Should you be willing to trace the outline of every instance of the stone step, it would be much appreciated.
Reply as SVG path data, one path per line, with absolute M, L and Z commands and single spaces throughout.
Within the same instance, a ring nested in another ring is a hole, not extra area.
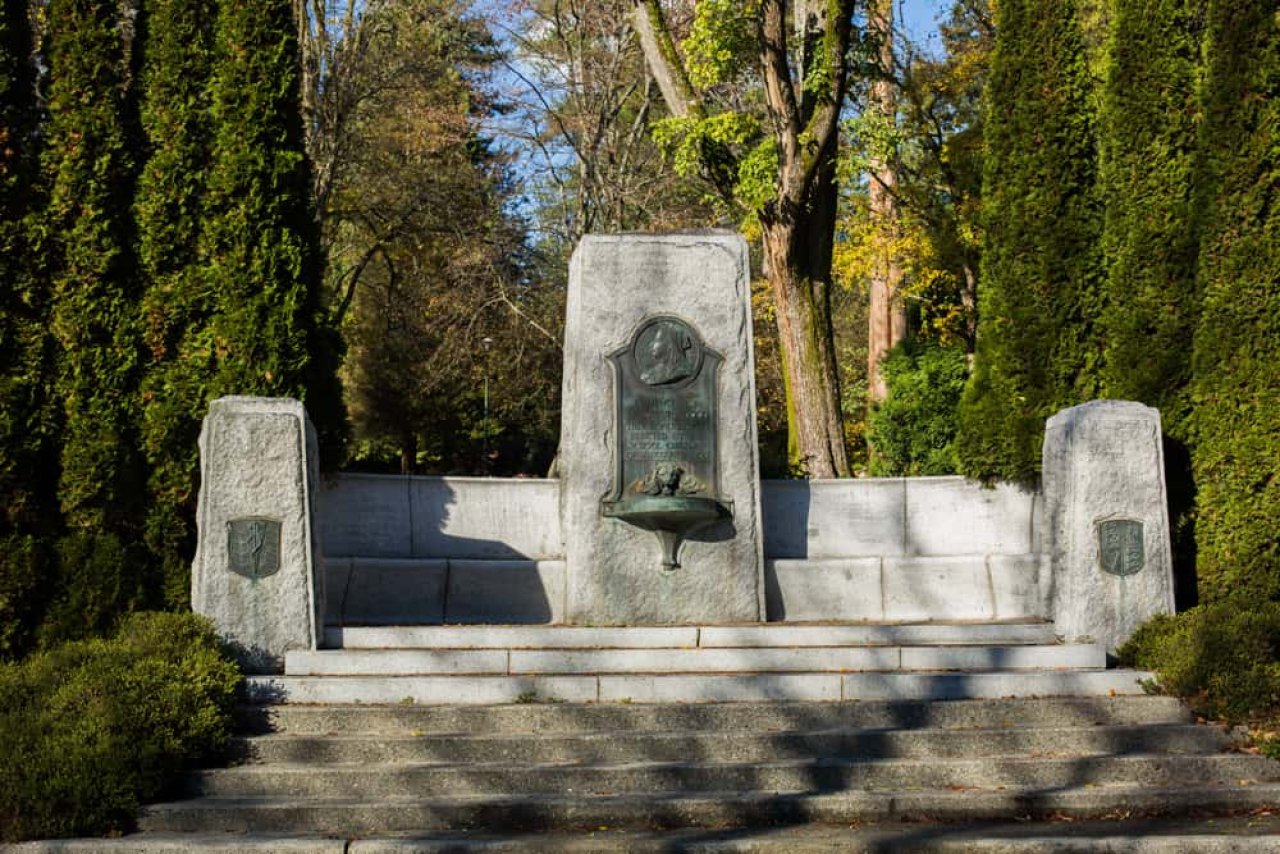
M 443 705 L 554 702 L 611 702 L 630 703 L 879 700 L 903 701 L 1021 697 L 1142 695 L 1142 683 L 1155 678 L 1148 672 L 1128 670 L 1090 671 L 1026 671 L 961 673 L 821 673 L 657 675 L 645 674 L 537 676 L 256 676 L 245 679 L 249 701 L 259 703 L 435 704 Z
M 1063 818 L 1111 815 L 1173 815 L 1195 810 L 1201 815 L 1235 812 L 1280 804 L 1280 785 L 1269 783 L 1246 786 L 1212 786 L 1200 784 L 1173 787 L 1073 785 L 1045 790 L 929 790 L 784 794 L 763 792 L 638 795 L 581 795 L 489 797 L 385 798 L 374 802 L 357 799 L 206 798 L 155 805 L 145 808 L 138 825 L 143 832 L 208 833 L 214 832 L 320 834 L 348 837 L 467 828 L 501 828 L 505 831 L 595 828 L 714 828 L 807 823 L 848 824 L 866 821 L 973 821 L 1054 816 Z
M 284 669 L 287 676 L 411 675 L 466 674 L 533 675 L 675 673 L 732 673 L 1035 670 L 1057 669 L 1098 670 L 1106 667 L 1106 651 L 1095 643 L 1015 646 L 831 647 L 774 648 L 770 647 L 689 649 L 684 648 L 512 650 L 484 649 L 365 649 L 288 652 Z
M 324 645 L 330 648 L 355 649 L 593 649 L 680 648 L 842 646 L 1017 644 L 1044 644 L 1056 641 L 1052 623 L 1038 622 L 884 623 L 798 624 L 786 623 L 722 626 L 619 627 L 547 626 L 403 626 L 327 627 Z
M 449 764 L 425 763 L 269 764 L 203 771 L 192 778 L 192 794 L 213 797 L 393 798 L 410 792 L 419 797 L 522 795 L 582 793 L 587 795 L 743 791 L 804 793 L 815 791 L 983 788 L 1040 791 L 1090 785 L 1125 784 L 1156 786 L 1274 781 L 1280 767 L 1262 757 L 1242 754 L 1182 755 L 1139 754 L 1127 756 L 1072 756 L 1065 758 L 998 756 L 969 759 L 903 759 L 847 760 L 822 758 L 764 762 L 647 762 L 589 765 L 498 762 Z
M 1160 724 L 1116 727 L 1092 726 L 986 729 L 844 729 L 796 731 L 650 732 L 619 731 L 585 734 L 517 735 L 408 734 L 399 736 L 347 735 L 313 736 L 275 735 L 236 739 L 233 748 L 238 759 L 262 763 L 520 762 L 531 763 L 674 762 L 696 758 L 728 762 L 768 762 L 809 757 L 874 759 L 885 758 L 969 758 L 1018 754 L 1047 756 L 1150 753 L 1203 754 L 1225 750 L 1234 740 L 1223 728 L 1182 724 Z
M 506 733 L 533 733 L 581 736 L 588 733 L 699 731 L 719 732 L 854 729 L 911 729 L 928 728 L 975 729 L 1057 727 L 1148 726 L 1191 723 L 1191 713 L 1178 699 L 1162 695 L 1114 696 L 931 701 L 871 701 L 838 703 L 626 704 L 514 704 L 490 706 L 358 705 L 316 705 L 240 706 L 236 721 L 243 732 L 303 735 L 381 735 Z
M 1280 849 L 1280 818 L 1258 814 L 1238 817 L 1206 818 L 1151 818 L 1074 821 L 942 824 L 883 823 L 856 827 L 810 824 L 678 830 L 621 830 L 608 825 L 578 832 L 528 833 L 449 831 L 353 839 L 273 834 L 135 834 L 116 839 L 80 839 L 33 842 L 12 846 L 13 854 L 238 854 L 243 851 L 294 854 L 454 854 L 461 852 L 606 852 L 610 854 L 667 854 L 671 852 L 757 852 L 761 854 L 884 854 L 891 851 L 909 851 L 920 854 L 1156 854 L 1272 854 Z

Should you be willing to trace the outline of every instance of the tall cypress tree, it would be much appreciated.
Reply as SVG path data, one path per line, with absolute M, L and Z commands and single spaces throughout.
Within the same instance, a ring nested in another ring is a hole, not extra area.
M 215 368 L 208 395 L 245 394 L 303 397 L 320 433 L 322 446 L 331 452 L 338 445 L 344 428 L 336 377 L 337 339 L 327 327 L 320 292 L 320 259 L 317 225 L 311 209 L 299 103 L 298 44 L 289 0 L 221 0 L 215 26 L 213 70 L 210 93 L 213 130 L 202 256 L 216 305 L 208 334 Z
M 1198 490 L 1197 561 L 1201 598 L 1212 601 L 1236 595 L 1248 600 L 1280 599 L 1280 459 L 1275 440 L 1280 434 L 1280 31 L 1275 20 L 1280 8 L 1276 0 L 1210 0 L 1207 31 L 1207 67 L 1203 98 L 1205 167 L 1201 182 L 1208 214 L 1202 233 L 1200 275 L 1203 297 L 1202 313 L 1193 344 L 1193 466 Z
M 117 614 L 138 602 L 143 584 L 139 524 L 145 492 L 139 448 L 137 388 L 140 354 L 137 314 L 138 291 L 129 214 L 133 181 L 124 59 L 116 0 L 51 0 L 48 7 L 49 115 L 43 165 L 50 191 L 43 223 L 45 248 L 51 259 L 51 327 L 60 347 L 55 389 L 64 409 L 59 497 L 67 530 L 60 553 L 62 585 L 46 625 L 47 637 L 78 635 L 106 628 Z
M 1161 409 L 1166 432 L 1185 439 L 1186 393 L 1191 371 L 1190 341 L 1198 312 L 1193 175 L 1196 165 L 1198 98 L 1203 0 L 1115 0 L 1102 121 L 1101 179 L 1106 205 L 1104 240 L 1108 269 L 1104 289 L 1102 327 L 1105 344 L 1104 391 L 1108 397 L 1141 401 Z
M 1106 211 L 1103 240 L 1107 268 L 1100 325 L 1104 343 L 1103 392 L 1106 397 L 1141 401 L 1160 409 L 1166 436 L 1165 459 L 1180 606 L 1195 602 L 1194 486 L 1187 446 L 1191 371 L 1191 341 L 1199 311 L 1196 173 L 1198 167 L 1199 91 L 1205 0 L 1114 0 L 1101 125 L 1100 172 Z
M 998 7 L 997 38 L 987 90 L 985 131 L 987 148 L 983 194 L 985 239 L 979 288 L 980 315 L 975 369 L 960 406 L 957 448 L 963 472 L 974 477 L 1029 481 L 1038 475 L 1044 419 L 1060 409 L 1092 398 L 1097 390 L 1098 356 L 1094 328 L 1099 290 L 1101 217 L 1096 192 L 1096 137 L 1087 57 L 1073 0 L 1001 0 Z
M 214 358 L 208 328 L 214 303 L 197 259 L 208 173 L 211 125 L 208 98 L 215 0 L 154 0 L 146 6 L 144 59 L 141 74 L 141 122 L 150 154 L 140 174 L 135 202 L 140 267 L 146 290 L 142 300 L 142 326 L 148 357 L 142 391 L 144 449 L 150 473 L 145 541 L 160 563 L 167 602 L 180 606 L 189 599 L 189 566 L 194 551 L 199 427 L 207 406 L 205 387 L 211 377 Z
M 32 258 L 35 254 L 30 220 L 37 195 L 35 142 L 38 113 L 35 96 L 31 38 L 26 0 L 4 0 L 0 6 L 0 658 L 18 657 L 30 646 L 38 623 L 47 573 L 44 536 L 54 529 L 56 464 L 50 440 L 48 377 L 51 350 L 47 327 L 47 294 Z

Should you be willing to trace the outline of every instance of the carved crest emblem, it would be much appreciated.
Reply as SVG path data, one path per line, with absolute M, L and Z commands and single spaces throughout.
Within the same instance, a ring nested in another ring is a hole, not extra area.
M 276 520 L 256 517 L 231 520 L 227 524 L 227 548 L 230 571 L 251 579 L 266 578 L 276 573 L 280 567 L 281 523 Z
M 1127 519 L 1111 519 L 1098 522 L 1096 526 L 1101 567 L 1105 573 L 1122 577 L 1135 574 L 1143 569 L 1145 560 L 1143 523 L 1137 520 Z

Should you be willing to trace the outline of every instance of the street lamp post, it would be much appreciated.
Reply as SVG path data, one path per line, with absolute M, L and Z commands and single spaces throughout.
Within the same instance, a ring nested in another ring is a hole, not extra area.
M 489 458 L 489 377 L 490 370 L 489 357 L 493 339 L 486 336 L 481 341 L 484 352 L 484 379 L 483 402 L 483 418 L 482 422 L 483 438 L 482 464 L 486 474 L 491 474 L 491 466 Z

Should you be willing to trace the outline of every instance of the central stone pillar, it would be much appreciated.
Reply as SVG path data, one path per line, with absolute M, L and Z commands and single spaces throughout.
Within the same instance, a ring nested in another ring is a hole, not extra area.
M 565 536 L 568 623 L 604 625 L 755 622 L 764 619 L 764 596 L 749 262 L 745 240 L 730 231 L 660 235 L 587 236 L 571 260 L 566 316 L 560 461 L 562 523 Z

